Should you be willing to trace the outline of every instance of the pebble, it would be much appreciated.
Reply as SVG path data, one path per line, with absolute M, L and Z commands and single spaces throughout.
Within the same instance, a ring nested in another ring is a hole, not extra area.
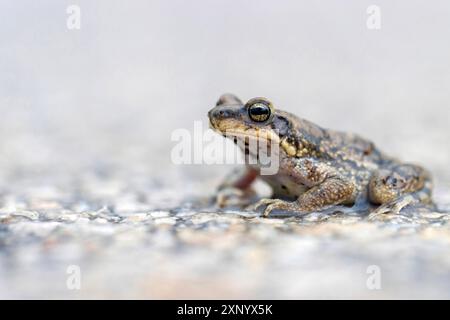
M 166 211 L 154 211 L 149 213 L 151 217 L 156 218 L 160 218 L 169 216 L 170 213 Z
M 163 224 L 174 225 L 176 223 L 176 219 L 172 217 L 169 217 L 165 218 L 158 218 L 153 221 L 154 224 L 159 225 Z

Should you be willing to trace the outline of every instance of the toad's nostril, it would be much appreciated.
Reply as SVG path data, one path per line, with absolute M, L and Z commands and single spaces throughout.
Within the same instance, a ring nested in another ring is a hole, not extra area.
M 222 110 L 224 109 L 220 110 L 219 109 L 218 116 L 221 118 L 227 118 L 231 117 L 231 113 L 232 114 L 230 111 L 226 110 Z
M 229 118 L 233 116 L 233 112 L 232 112 L 229 110 L 222 108 L 214 108 L 216 109 L 212 109 L 209 113 L 209 117 L 211 118 L 215 118 L 222 119 Z

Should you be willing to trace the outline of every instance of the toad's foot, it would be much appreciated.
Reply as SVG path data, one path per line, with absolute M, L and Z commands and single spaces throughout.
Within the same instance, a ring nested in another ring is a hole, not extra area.
M 243 208 L 247 206 L 255 200 L 256 194 L 252 189 L 243 190 L 236 188 L 229 187 L 218 191 L 215 200 L 215 205 L 220 208 L 229 207 L 238 207 Z
M 263 212 L 263 217 L 268 217 L 273 210 L 279 210 L 286 211 L 297 214 L 299 213 L 303 213 L 301 208 L 296 201 L 291 202 L 278 199 L 263 199 L 254 204 L 247 207 L 246 210 L 251 211 L 257 211 L 260 206 L 267 206 Z
M 379 207 L 370 214 L 368 218 L 370 220 L 374 219 L 380 215 L 387 214 L 398 214 L 406 207 L 413 204 L 418 204 L 419 200 L 412 195 L 408 194 L 407 194 L 387 203 L 384 204 Z

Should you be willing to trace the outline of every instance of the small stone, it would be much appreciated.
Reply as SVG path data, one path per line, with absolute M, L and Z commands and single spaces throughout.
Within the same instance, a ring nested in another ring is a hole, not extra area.
M 27 218 L 34 221 L 39 219 L 39 213 L 34 211 L 20 211 L 12 213 L 12 216 L 23 217 Z
M 127 222 L 137 223 L 142 222 L 147 220 L 151 217 L 149 214 L 145 213 L 135 213 L 137 214 L 132 214 L 128 215 L 126 219 L 124 220 Z
M 63 222 L 74 222 L 79 219 L 79 214 L 75 213 L 64 213 L 58 216 L 59 220 Z
M 149 213 L 151 217 L 156 218 L 166 217 L 170 215 L 170 213 L 166 211 L 154 211 Z
M 153 223 L 157 225 L 165 224 L 169 225 L 173 225 L 176 224 L 176 219 L 172 217 L 168 217 L 166 218 L 159 218 L 154 220 Z

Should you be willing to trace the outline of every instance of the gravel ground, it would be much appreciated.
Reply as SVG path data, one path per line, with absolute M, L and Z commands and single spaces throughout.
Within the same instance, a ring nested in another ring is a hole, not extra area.
M 325 298 L 450 298 L 450 231 L 449 214 L 434 212 L 411 212 L 399 215 L 386 215 L 370 218 L 350 213 L 310 214 L 301 218 L 261 218 L 257 214 L 232 211 L 217 211 L 203 204 L 206 200 L 207 179 L 174 188 L 171 181 L 151 181 L 144 175 L 119 174 L 120 170 L 114 170 L 110 173 L 81 174 L 71 179 L 61 175 L 56 186 L 47 185 L 49 174 L 43 174 L 40 179 L 16 178 L 14 184 L 2 185 L 0 218 L 0 298 L 266 298 L 270 299 Z M 376 289 L 367 284 L 371 275 L 372 265 L 380 272 L 380 288 Z M 79 290 L 69 285 L 74 266 L 79 269 L 81 277 Z M 193 201 L 180 198 L 186 187 L 196 191 L 188 195 Z

